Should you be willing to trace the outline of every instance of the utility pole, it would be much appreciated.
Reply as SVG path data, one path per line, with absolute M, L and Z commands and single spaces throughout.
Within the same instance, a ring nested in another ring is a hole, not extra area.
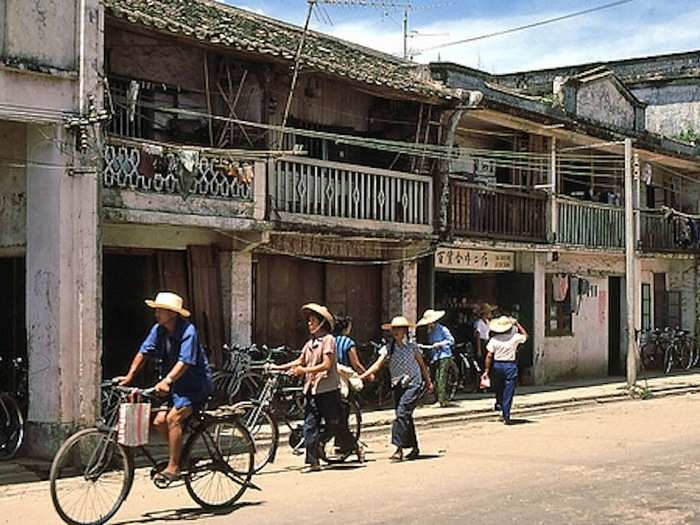
M 404 9 L 403 24 L 403 57 L 406 61 L 408 58 L 408 51 L 409 29 L 409 10 L 407 5 Z
M 640 284 L 637 269 L 636 243 L 637 231 L 635 224 L 633 165 L 632 140 L 628 138 L 624 140 L 625 164 L 625 225 L 626 269 L 626 303 L 627 325 L 627 383 L 630 388 L 636 385 L 638 368 L 637 335 L 637 302 Z

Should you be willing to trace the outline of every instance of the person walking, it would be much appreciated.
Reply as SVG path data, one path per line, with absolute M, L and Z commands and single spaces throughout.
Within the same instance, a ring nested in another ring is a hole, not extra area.
M 310 303 L 302 306 L 302 312 L 306 319 L 310 338 L 303 348 L 299 358 L 284 365 L 271 365 L 270 370 L 286 371 L 293 376 L 304 377 L 304 421 L 303 430 L 306 452 L 305 462 L 308 466 L 301 471 L 305 473 L 320 471 L 319 448 L 327 434 L 334 435 L 344 450 L 353 450 L 359 448 L 355 439 L 345 423 L 343 424 L 340 390 L 340 381 L 337 369 L 336 344 L 335 338 L 331 333 L 334 327 L 334 319 L 327 307 L 314 303 Z M 321 435 L 322 421 L 325 422 L 325 434 Z M 358 450 L 358 461 L 362 459 Z
M 426 326 L 428 331 L 427 335 L 428 343 L 431 348 L 431 355 L 430 362 L 435 371 L 435 377 L 437 385 L 437 401 L 440 407 L 447 407 L 450 402 L 447 383 L 448 379 L 450 366 L 453 366 L 453 349 L 455 342 L 454 338 L 449 330 L 443 325 L 438 322 L 445 316 L 446 311 L 439 311 L 428 309 L 416 325 L 416 328 Z
M 395 418 L 392 425 L 392 444 L 397 448 L 390 458 L 394 461 L 402 461 L 404 457 L 403 453 L 404 449 L 412 449 L 405 459 L 412 460 L 417 458 L 420 453 L 413 416 L 414 411 L 418 404 L 424 388 L 432 393 L 433 387 L 428 368 L 423 359 L 422 354 L 417 344 L 409 340 L 409 330 L 413 325 L 403 316 L 397 316 L 389 323 L 382 325 L 383 329 L 391 332 L 392 341 L 380 349 L 378 359 L 360 376 L 364 380 L 375 377 L 377 373 L 386 363 L 389 367 L 395 411 Z
M 511 410 L 518 376 L 517 357 L 518 348 L 527 341 L 528 335 L 525 329 L 515 320 L 509 317 L 503 316 L 489 322 L 489 327 L 493 335 L 487 345 L 487 354 L 483 379 L 488 378 L 491 370 L 493 369 L 493 385 L 496 392 L 496 404 L 502 409 L 503 421 L 506 425 L 511 425 Z
M 366 369 L 359 357 L 356 342 L 351 338 L 351 334 L 353 325 L 351 316 L 345 315 L 339 315 L 335 317 L 335 327 L 333 332 L 336 340 L 337 358 L 337 364 L 352 368 L 359 374 L 364 373 Z

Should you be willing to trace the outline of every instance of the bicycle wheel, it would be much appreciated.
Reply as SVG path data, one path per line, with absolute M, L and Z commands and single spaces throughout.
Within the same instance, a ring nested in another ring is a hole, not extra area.
M 50 490 L 54 508 L 62 520 L 71 525 L 101 525 L 114 516 L 126 498 L 133 483 L 134 470 L 132 457 L 127 449 L 117 443 L 115 434 L 103 432 L 95 428 L 88 428 L 74 434 L 66 440 L 57 453 L 53 461 L 50 472 Z
M 463 371 L 462 376 L 462 389 L 464 393 L 473 393 L 479 390 L 480 375 L 474 366 L 470 363 L 464 362 L 462 367 Z
M 684 370 L 688 370 L 693 366 L 694 360 L 693 350 L 691 346 L 688 341 L 682 341 L 678 349 L 679 353 L 679 364 Z
M 240 420 L 245 426 L 251 435 L 255 446 L 255 463 L 254 470 L 256 474 L 269 463 L 274 461 L 279 443 L 279 431 L 277 423 L 268 408 L 264 407 L 256 401 L 238 403 L 233 407 L 236 413 L 240 414 Z
M 24 436 L 24 422 L 21 410 L 13 397 L 4 393 L 0 395 L 0 460 L 7 460 L 12 459 L 22 445 Z
M 183 451 L 183 463 L 186 467 L 185 484 L 188 493 L 197 504 L 206 509 L 218 509 L 230 507 L 240 498 L 249 486 L 255 468 L 255 447 L 249 432 L 237 418 L 232 417 L 225 419 L 218 419 L 210 421 L 193 433 L 188 440 Z
M 664 350 L 663 365 L 663 370 L 665 374 L 669 374 L 673 368 L 675 357 L 674 355 L 676 351 L 675 346 L 669 346 Z
M 640 351 L 641 358 L 640 361 L 644 369 L 648 370 L 652 369 L 656 367 L 658 362 L 657 356 L 658 352 L 658 348 L 656 344 L 652 342 L 644 344 L 641 348 Z

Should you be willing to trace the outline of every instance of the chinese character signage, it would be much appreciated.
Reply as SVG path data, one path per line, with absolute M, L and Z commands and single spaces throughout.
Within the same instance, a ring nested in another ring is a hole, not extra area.
M 435 268 L 438 270 L 461 271 L 514 271 L 515 267 L 515 258 L 513 252 L 503 252 L 439 247 L 435 254 Z

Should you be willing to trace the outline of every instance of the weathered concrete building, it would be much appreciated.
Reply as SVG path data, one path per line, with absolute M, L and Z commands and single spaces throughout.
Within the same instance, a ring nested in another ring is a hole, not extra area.
M 473 305 L 487 301 L 520 318 L 534 336 L 521 361 L 526 382 L 546 383 L 564 377 L 599 376 L 623 371 L 625 342 L 623 176 L 627 164 L 638 173 L 637 252 L 641 258 L 638 327 L 677 325 L 696 330 L 697 240 L 685 214 L 698 214 L 698 149 L 654 134 L 667 129 L 656 116 L 662 95 L 646 96 L 660 71 L 681 77 L 693 69 L 680 56 L 571 68 L 498 77 L 452 64 L 433 64 L 430 69 L 312 31 L 302 49 L 298 81 L 289 99 L 301 28 L 208 0 L 133 0 L 0 2 L 0 173 L 0 282 L 11 292 L 0 298 L 0 310 L 13 319 L 9 354 L 30 356 L 30 440 L 33 453 L 48 455 L 65 432 L 96 417 L 99 379 L 122 373 L 153 318 L 142 301 L 164 287 L 184 295 L 215 365 L 223 342 L 300 345 L 305 333 L 298 311 L 302 303 L 315 300 L 355 317 L 355 335 L 361 343 L 379 337 L 381 321 L 401 312 L 413 319 L 421 309 L 435 306 L 449 309 L 448 321 L 462 340 Z M 634 138 L 634 155 L 626 159 L 620 141 Z M 36 39 L 40 31 L 61 38 Z

